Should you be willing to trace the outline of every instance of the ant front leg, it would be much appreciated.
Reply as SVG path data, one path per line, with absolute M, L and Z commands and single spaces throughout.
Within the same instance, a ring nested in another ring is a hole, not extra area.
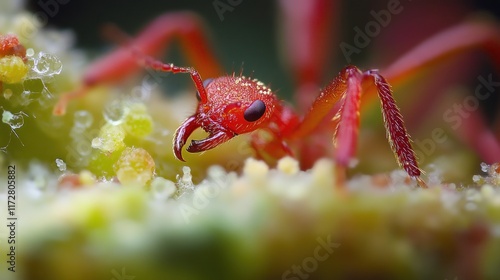
M 174 39 L 178 39 L 190 65 L 196 67 L 204 77 L 216 77 L 221 75 L 222 69 L 216 59 L 205 34 L 203 21 L 193 14 L 188 12 L 177 12 L 162 15 L 149 24 L 136 38 L 130 38 L 115 27 L 107 30 L 106 36 L 121 45 L 118 49 L 99 59 L 87 67 L 83 77 L 82 85 L 75 91 L 63 94 L 52 112 L 56 115 L 63 115 L 70 100 L 84 96 L 88 90 L 97 85 L 118 83 L 143 69 L 137 56 L 138 53 L 148 56 L 156 55 L 166 48 Z
M 316 127 L 329 113 L 337 102 L 341 101 L 341 106 L 335 118 L 338 123 L 333 140 L 335 151 L 334 158 L 337 164 L 338 185 L 344 185 L 346 170 L 355 156 L 356 151 L 359 126 L 360 102 L 363 89 L 368 87 L 368 83 L 375 85 L 381 102 L 384 120 L 390 144 L 400 166 L 407 172 L 409 176 L 415 179 L 421 187 L 428 187 L 420 177 L 421 173 L 413 150 L 411 146 L 409 136 L 404 125 L 401 114 L 393 99 L 391 89 L 385 78 L 380 75 L 376 70 L 361 72 L 356 66 L 348 66 L 342 70 L 340 74 L 322 90 L 303 120 L 291 136 L 291 138 L 298 138 L 306 136 L 313 131 Z

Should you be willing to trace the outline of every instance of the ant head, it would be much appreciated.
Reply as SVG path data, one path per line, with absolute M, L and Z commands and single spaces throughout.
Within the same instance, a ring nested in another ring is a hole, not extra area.
M 182 160 L 181 150 L 187 139 L 194 130 L 199 127 L 203 128 L 209 135 L 206 139 L 200 140 L 193 140 L 187 150 L 190 152 L 201 152 L 215 147 L 237 135 L 250 132 L 263 127 L 268 124 L 274 111 L 277 101 L 271 90 L 258 80 L 243 77 L 225 76 L 213 79 L 208 79 L 203 82 L 203 89 L 198 89 L 197 96 L 199 101 L 196 113 L 185 121 L 179 128 L 176 133 L 174 140 L 174 151 L 178 159 Z
M 207 95 L 206 102 L 199 102 L 197 113 L 201 119 L 205 119 L 208 125 L 201 125 L 209 133 L 211 128 L 215 124 L 219 125 L 223 128 L 229 130 L 235 134 L 242 134 L 256 130 L 269 121 L 275 106 L 276 98 L 270 89 L 257 80 L 244 77 L 238 77 L 227 76 L 214 79 L 207 79 L 204 83 Z

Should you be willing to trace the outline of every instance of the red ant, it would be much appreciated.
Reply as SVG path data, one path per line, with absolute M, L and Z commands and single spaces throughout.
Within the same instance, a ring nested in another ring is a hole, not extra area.
M 197 91 L 198 105 L 195 113 L 184 121 L 176 131 L 173 142 L 175 156 L 182 161 L 182 150 L 192 132 L 200 127 L 209 134 L 207 138 L 200 140 L 192 140 L 187 149 L 188 153 L 202 152 L 213 148 L 240 134 L 248 133 L 260 129 L 270 133 L 271 139 L 265 140 L 257 135 L 251 138 L 252 144 L 258 156 L 279 157 L 293 153 L 288 143 L 297 142 L 317 131 L 320 124 L 329 117 L 335 115 L 336 128 L 334 136 L 335 158 L 341 183 L 347 167 L 355 155 L 359 124 L 360 102 L 362 92 L 366 95 L 376 91 L 381 101 L 383 116 L 390 144 L 400 166 L 422 187 L 427 187 L 420 177 L 421 173 L 399 110 L 395 103 L 388 80 L 398 82 L 407 78 L 414 72 L 452 53 L 479 47 L 486 47 L 497 59 L 500 47 L 498 28 L 489 24 L 467 23 L 453 27 L 438 34 L 413 49 L 380 74 L 378 70 L 360 71 L 356 66 L 347 66 L 322 90 L 303 118 L 299 116 L 275 96 L 273 92 L 260 81 L 239 75 L 220 75 L 221 71 L 203 34 L 200 20 L 191 13 L 170 13 L 157 18 L 135 39 L 127 39 L 121 48 L 91 65 L 84 76 L 83 86 L 79 90 L 63 96 L 55 108 L 54 114 L 63 114 L 70 99 L 84 94 L 86 90 L 96 84 L 116 81 L 138 69 L 138 59 L 145 66 L 159 71 L 190 74 Z M 197 66 L 198 70 L 192 67 L 181 67 L 155 60 L 147 55 L 156 53 L 175 36 L 179 38 L 193 64 Z M 320 13 L 324 19 L 329 1 L 317 0 L 298 2 L 293 10 L 288 6 L 289 14 L 284 16 L 292 18 L 299 12 L 309 13 L 309 20 Z M 298 65 L 300 71 L 306 72 L 309 62 L 318 60 L 325 49 L 313 44 L 304 48 L 311 52 L 309 61 Z M 317 21 L 307 21 L 305 30 L 313 35 L 318 30 Z M 203 80 L 199 72 L 215 78 Z

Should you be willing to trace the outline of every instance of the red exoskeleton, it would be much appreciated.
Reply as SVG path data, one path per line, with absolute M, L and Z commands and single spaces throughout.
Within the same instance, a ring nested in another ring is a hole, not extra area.
M 189 137 L 198 127 L 208 132 L 208 137 L 201 140 L 192 140 L 187 148 L 188 153 L 202 152 L 213 148 L 240 134 L 261 130 L 265 131 L 271 136 L 265 139 L 256 134 L 250 139 L 258 157 L 279 157 L 298 153 L 301 159 L 306 157 L 309 163 L 324 155 L 321 151 L 308 154 L 312 147 L 300 143 L 302 139 L 319 131 L 319 127 L 332 118 L 335 125 L 333 141 L 334 149 L 334 158 L 341 184 L 346 169 L 355 156 L 358 134 L 361 96 L 377 93 L 381 103 L 383 116 L 389 142 L 400 166 L 422 187 L 426 188 L 400 112 L 394 101 L 390 84 L 397 84 L 407 79 L 415 72 L 451 54 L 480 47 L 486 49 L 496 61 L 500 62 L 500 32 L 495 25 L 488 23 L 464 23 L 442 31 L 411 50 L 386 69 L 362 71 L 355 66 L 347 66 L 323 88 L 302 118 L 292 108 L 286 105 L 262 82 L 239 75 L 223 75 L 204 34 L 202 22 L 192 13 L 178 12 L 163 15 L 154 21 L 135 38 L 125 38 L 119 34 L 121 47 L 93 64 L 87 69 L 81 88 L 63 96 L 54 110 L 54 114 L 63 114 L 70 99 L 83 95 L 91 87 L 97 84 L 119 81 L 142 67 L 149 67 L 158 71 L 190 74 L 197 91 L 198 105 L 195 113 L 186 119 L 176 131 L 173 141 L 174 154 L 179 160 L 183 160 L 182 151 Z M 325 47 L 328 36 L 326 24 L 333 13 L 335 1 L 290 1 L 282 0 L 280 4 L 285 22 L 285 40 L 289 48 L 289 53 L 299 85 L 296 100 L 309 100 L 312 91 L 320 82 L 320 71 L 328 51 Z M 194 67 L 182 67 L 156 60 L 149 56 L 157 53 L 174 38 L 178 38 L 189 59 Z M 485 125 L 475 127 L 479 132 L 485 135 L 483 144 L 495 138 Z M 500 158 L 500 146 L 494 141 L 493 153 L 495 158 Z M 476 147 L 482 144 L 473 143 Z

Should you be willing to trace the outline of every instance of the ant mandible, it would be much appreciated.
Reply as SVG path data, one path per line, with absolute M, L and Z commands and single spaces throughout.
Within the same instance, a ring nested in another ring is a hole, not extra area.
M 408 78 L 410 74 L 455 52 L 486 46 L 497 56 L 500 44 L 497 27 L 487 24 L 465 23 L 441 32 L 410 51 L 385 70 L 383 76 L 376 70 L 362 71 L 351 65 L 346 67 L 323 89 L 302 118 L 276 97 L 272 90 L 259 81 L 239 75 L 223 75 L 204 36 L 201 20 L 191 13 L 178 12 L 166 14 L 155 20 L 135 39 L 126 38 L 115 29 L 113 37 L 120 37 L 121 48 L 92 64 L 87 71 L 81 88 L 71 93 L 62 96 L 54 110 L 54 114 L 64 114 L 67 103 L 70 99 L 83 95 L 88 89 L 96 84 L 117 81 L 137 70 L 139 65 L 166 72 L 190 74 L 197 91 L 198 105 L 195 113 L 184 121 L 176 131 L 173 141 L 174 154 L 179 160 L 183 160 L 182 151 L 189 137 L 198 127 L 208 132 L 208 137 L 201 140 L 192 140 L 186 151 L 193 153 L 209 150 L 241 134 L 263 129 L 272 135 L 271 140 L 266 141 L 257 136 L 251 137 L 251 143 L 258 156 L 268 155 L 276 158 L 292 152 L 288 142 L 296 142 L 314 132 L 324 119 L 336 112 L 334 120 L 337 125 L 334 136 L 334 156 L 341 185 L 348 165 L 355 156 L 359 125 L 360 101 L 362 94 L 370 94 L 374 86 L 381 102 L 384 121 L 390 145 L 401 167 L 422 187 L 427 187 L 424 182 L 400 112 L 394 101 L 388 80 L 399 82 Z M 181 67 L 156 60 L 148 55 L 156 53 L 174 37 L 179 38 L 193 64 L 198 70 L 192 67 Z M 323 7 L 328 1 L 317 0 L 297 2 L 293 13 L 302 12 L 311 13 L 308 17 L 328 18 L 325 13 L 330 10 Z M 299 72 L 307 67 L 306 63 L 319 62 L 326 49 L 314 43 L 309 47 L 309 59 L 302 65 L 298 62 Z M 311 20 L 303 30 L 312 34 L 319 28 Z M 203 80 L 198 71 L 215 78 Z M 312 5 L 308 9 L 297 7 L 303 5 Z

